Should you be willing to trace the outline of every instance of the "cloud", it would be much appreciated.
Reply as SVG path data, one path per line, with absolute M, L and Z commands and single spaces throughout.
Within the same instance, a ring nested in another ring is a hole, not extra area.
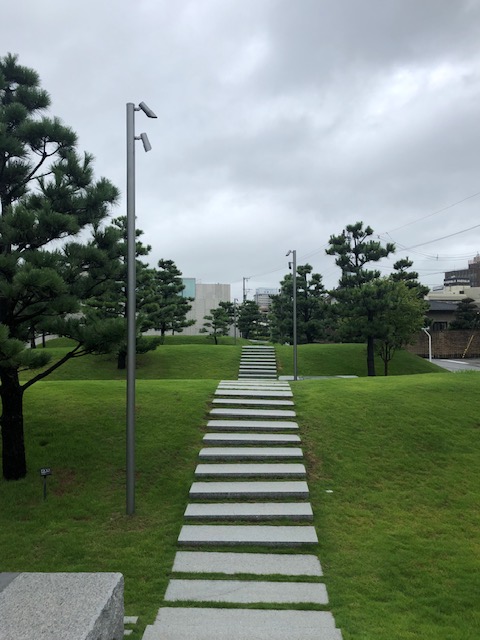
M 153 248 L 151 260 L 174 259 L 184 274 L 210 282 L 234 282 L 236 298 L 244 276 L 252 276 L 248 286 L 276 286 L 287 269 L 286 251 L 292 248 L 333 286 L 339 275 L 332 258 L 323 254 L 330 235 L 359 219 L 372 226 L 384 241 L 393 238 L 399 247 L 395 259 L 405 254 L 406 248 L 470 228 L 478 218 L 478 198 L 465 199 L 480 190 L 476 167 L 480 140 L 477 114 L 480 95 L 480 4 L 473 0 L 368 0 L 235 1 L 231 0 L 119 0 L 114 4 L 90 0 L 73 5 L 58 0 L 26 1 L 3 6 L 0 39 L 5 50 L 19 54 L 21 63 L 36 69 L 52 98 L 52 111 L 78 132 L 80 147 L 95 154 L 97 175 L 106 175 L 125 192 L 125 103 L 145 101 L 159 116 L 151 121 L 140 112 L 136 117 L 137 132 L 146 131 L 154 149 L 148 154 L 136 148 L 138 225 Z M 443 271 L 462 266 L 480 249 L 479 229 L 473 230 L 409 251 L 422 278 L 428 285 L 441 284 Z M 114 215 L 125 213 L 124 198 Z M 386 273 L 394 261 L 385 261 Z

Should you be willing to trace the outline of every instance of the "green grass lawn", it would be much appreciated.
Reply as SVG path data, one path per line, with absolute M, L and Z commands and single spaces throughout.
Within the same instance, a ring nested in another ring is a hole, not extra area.
M 332 611 L 347 640 L 477 640 L 480 623 L 478 596 L 480 592 L 480 420 L 478 416 L 479 375 L 475 372 L 328 380 L 305 380 L 292 384 L 307 463 L 310 491 L 320 543 L 318 553 L 323 565 Z M 145 625 L 152 623 L 164 596 L 212 395 L 221 377 L 236 377 L 240 353 L 238 345 L 165 345 L 139 359 L 137 390 L 136 515 L 125 516 L 125 381 L 100 378 L 113 370 L 102 357 L 83 361 L 83 373 L 70 372 L 71 380 L 45 379 L 25 393 L 26 442 L 29 473 L 26 479 L 16 482 L 0 481 L 0 571 L 121 571 L 125 576 L 126 614 L 140 616 L 140 624 L 132 638 L 140 640 Z M 311 375 L 350 373 L 363 364 L 362 346 L 354 344 L 349 353 L 346 345 L 302 345 L 304 369 L 310 357 Z M 151 367 L 166 372 L 165 357 L 170 358 L 170 376 L 190 365 L 191 379 L 155 380 Z M 430 363 L 405 353 L 404 366 L 425 373 Z M 41 480 L 38 471 L 41 466 L 51 466 L 47 501 L 43 501 Z M 280 347 L 279 356 L 288 372 L 292 347 Z
M 0 571 L 119 571 L 125 575 L 125 602 L 127 615 L 141 615 L 140 624 L 152 623 L 166 587 L 198 454 L 210 396 L 218 383 L 212 380 L 177 382 L 169 381 L 138 381 L 137 386 L 136 456 L 136 514 L 132 517 L 125 516 L 125 383 L 116 381 L 41 382 L 30 389 L 25 396 L 26 441 L 29 473 L 26 479 L 15 482 L 0 481 Z M 54 473 L 48 480 L 47 500 L 43 502 L 42 483 L 38 470 L 49 465 Z
M 366 350 L 366 344 L 310 344 L 297 346 L 298 376 L 355 375 L 361 377 L 367 377 Z M 436 372 L 442 374 L 445 370 L 430 362 L 406 351 L 398 351 L 389 364 L 389 375 L 404 375 Z M 276 350 L 280 375 L 293 375 L 293 347 L 284 345 L 276 345 Z M 377 376 L 384 376 L 384 366 L 380 357 L 375 358 Z
M 467 640 L 479 638 L 480 616 L 478 597 L 480 590 L 480 423 L 478 409 L 479 373 L 412 376 L 373 379 L 305 381 L 294 384 L 298 418 L 301 427 L 309 472 L 309 483 L 320 545 L 319 555 L 323 564 L 333 612 L 346 640 Z

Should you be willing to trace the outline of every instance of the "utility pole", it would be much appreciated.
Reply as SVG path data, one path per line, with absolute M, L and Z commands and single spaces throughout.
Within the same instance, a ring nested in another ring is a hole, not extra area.
M 247 297 L 246 283 L 248 282 L 249 278 L 250 277 L 243 277 L 243 301 L 245 304 Z
M 296 259 L 296 250 L 290 250 L 285 256 L 293 255 L 292 267 L 293 299 L 293 361 L 294 381 L 298 380 L 297 369 L 297 323 L 297 287 L 296 280 L 297 276 Z

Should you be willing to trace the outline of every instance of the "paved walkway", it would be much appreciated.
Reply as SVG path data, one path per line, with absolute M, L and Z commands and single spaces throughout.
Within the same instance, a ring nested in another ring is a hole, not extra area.
M 450 371 L 454 372 L 458 371 L 473 370 L 480 371 L 480 359 L 433 359 L 432 362 L 437 365 Z
M 238 381 L 221 381 L 216 391 L 198 464 L 178 542 L 179 547 L 164 602 L 153 625 L 146 628 L 143 640 L 341 640 L 342 636 L 328 607 L 328 596 L 319 560 L 314 553 L 318 540 L 314 526 L 302 450 L 289 383 L 277 379 L 274 347 L 265 346 L 243 347 Z

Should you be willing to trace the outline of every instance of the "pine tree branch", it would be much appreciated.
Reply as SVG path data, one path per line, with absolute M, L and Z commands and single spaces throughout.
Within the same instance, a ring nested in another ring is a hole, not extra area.
M 22 386 L 23 391 L 24 391 L 35 383 L 44 378 L 57 369 L 70 359 L 75 357 L 79 357 L 88 353 L 87 351 L 79 352 L 83 345 L 80 342 L 72 351 L 66 354 L 58 361 L 49 367 L 49 368 L 33 377 Z

